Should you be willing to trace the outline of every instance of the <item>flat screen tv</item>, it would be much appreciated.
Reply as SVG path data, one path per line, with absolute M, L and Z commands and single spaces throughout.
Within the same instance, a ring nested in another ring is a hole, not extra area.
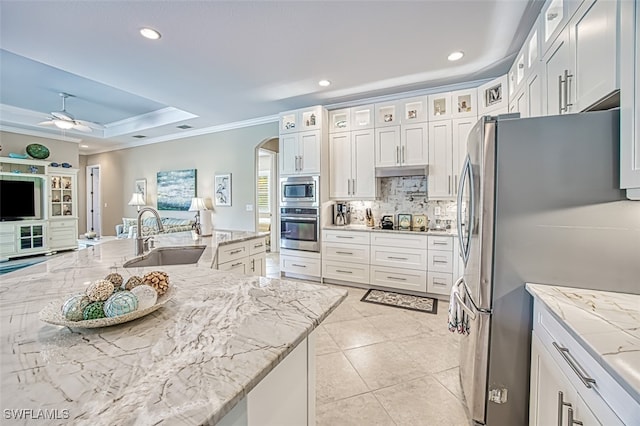
M 0 180 L 0 220 L 4 221 L 11 220 L 19 220 L 25 218 L 33 218 L 35 215 L 35 183 L 32 181 L 10 180 Z

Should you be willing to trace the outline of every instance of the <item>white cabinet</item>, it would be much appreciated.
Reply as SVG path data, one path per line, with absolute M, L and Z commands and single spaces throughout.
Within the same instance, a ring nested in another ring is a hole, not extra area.
M 399 103 L 395 101 L 390 102 L 375 104 L 375 126 L 376 128 L 388 126 L 395 126 L 400 124 Z
M 303 174 L 307 175 L 320 174 L 321 170 L 321 155 L 322 143 L 324 135 L 323 124 L 326 120 L 326 110 L 319 106 L 305 109 L 280 113 L 280 135 L 279 144 L 280 166 L 280 175 L 284 176 L 289 175 Z
M 412 98 L 403 99 L 399 102 L 401 115 L 401 124 L 405 125 L 409 125 L 417 123 L 426 123 L 428 120 L 428 96 L 420 96 Z
M 454 119 L 461 118 L 476 117 L 478 113 L 477 104 L 477 89 L 468 89 L 451 92 L 452 104 L 452 118 Z
M 442 236 L 428 235 L 428 254 L 427 269 L 428 273 L 427 290 L 430 293 L 445 295 L 449 295 L 454 281 L 454 272 L 457 265 L 455 258 L 453 237 L 449 236 Z
M 374 129 L 366 129 L 349 132 L 333 133 L 329 136 L 330 173 L 329 179 L 330 185 L 329 192 L 330 198 L 338 199 L 363 198 L 375 198 L 376 194 L 374 138 Z
M 289 274 L 295 277 L 299 277 L 320 278 L 322 270 L 321 265 L 321 258 L 320 253 L 311 252 L 296 250 L 291 250 L 281 249 L 280 256 L 280 271 L 285 274 Z
M 640 84 L 637 80 L 640 69 L 640 5 L 636 2 L 621 2 L 621 23 L 620 48 L 625 54 L 620 55 L 621 103 L 620 113 L 621 127 L 621 175 L 620 180 L 622 189 L 627 189 L 627 197 L 631 199 L 640 200 Z
M 350 112 L 351 118 L 351 123 L 350 128 L 353 130 L 374 129 L 374 114 L 375 106 L 372 104 L 355 107 L 352 107 Z
M 55 250 L 78 249 L 78 243 L 77 220 L 75 219 L 64 220 L 60 219 L 61 220 L 52 220 L 49 222 L 48 243 L 49 249 Z
M 493 114 L 507 113 L 509 99 L 507 86 L 508 86 L 507 74 L 482 85 L 477 88 L 478 104 L 478 116 Z
M 5 259 L 11 256 L 16 254 L 17 250 L 16 245 L 16 235 L 15 226 L 12 224 L 0 223 L 0 259 Z
M 371 238 L 370 277 L 370 283 L 373 285 L 420 292 L 427 292 L 427 273 L 426 269 L 427 259 L 427 237 L 423 235 L 416 235 L 381 233 L 374 233 Z
M 467 152 L 467 140 L 472 128 L 474 127 L 477 122 L 476 117 L 452 120 L 452 166 L 453 182 L 451 188 L 451 195 L 457 195 L 458 191 L 458 186 L 460 179 L 462 169 Z
M 264 236 L 246 241 L 228 244 L 219 245 L 216 253 L 215 268 L 221 270 L 234 272 L 242 274 L 264 276 L 266 272 L 266 242 Z
M 400 125 L 393 126 L 378 128 L 375 129 L 375 167 L 397 167 L 400 163 Z
M 428 104 L 429 122 L 440 120 L 450 119 L 452 117 L 451 96 L 451 92 L 446 92 L 430 95 L 428 97 Z
M 427 123 L 412 124 L 381 127 L 375 129 L 375 166 L 380 168 L 387 167 L 424 166 L 429 163 Z
M 369 272 L 370 245 L 369 236 L 369 232 L 362 232 L 331 230 L 326 230 L 323 232 L 322 257 L 322 274 L 323 278 L 364 284 L 369 284 L 370 277 Z
M 430 199 L 449 198 L 453 197 L 453 143 L 452 124 L 451 120 L 442 120 L 429 123 L 429 156 L 430 160 L 428 182 L 428 196 Z
M 543 58 L 545 80 L 546 114 L 551 115 L 583 111 L 590 106 L 604 100 L 620 86 L 617 76 L 617 2 L 605 0 L 585 0 L 565 27 L 559 31 L 558 35 L 550 45 Z M 558 6 L 557 11 L 563 10 Z M 547 16 L 553 16 L 554 12 Z
M 329 111 L 328 116 L 329 114 L 329 133 L 341 132 L 350 131 L 352 122 L 351 113 L 351 108 L 344 108 L 342 109 Z
M 616 426 L 627 424 L 636 424 L 640 414 L 640 405 L 630 395 L 556 318 L 543 303 L 534 297 L 534 311 L 531 357 L 530 402 L 529 422 L 530 426 L 564 425 L 579 424 L 570 422 L 572 417 L 575 423 L 579 421 L 585 426 L 597 425 Z

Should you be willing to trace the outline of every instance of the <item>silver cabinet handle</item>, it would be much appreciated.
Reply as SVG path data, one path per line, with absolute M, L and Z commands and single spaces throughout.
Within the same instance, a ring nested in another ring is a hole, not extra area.
M 352 192 L 353 190 L 352 195 L 356 195 L 356 179 L 352 179 Z
M 263 244 L 261 243 L 260 244 L 256 244 L 255 243 L 254 248 L 259 248 L 263 246 Z
M 295 163 L 294 167 L 295 171 L 298 171 L 299 170 L 298 165 L 298 161 L 299 157 L 297 156 L 295 156 Z
M 350 255 L 354 255 L 353 254 L 352 252 L 336 251 L 336 254 Z
M 451 193 L 451 175 L 448 175 L 448 193 Z
M 387 256 L 388 259 L 397 260 L 402 260 L 407 261 L 408 259 L 409 258 L 401 257 Z
M 453 189 L 454 187 L 454 193 L 456 193 L 457 195 L 458 187 L 457 189 L 458 185 L 458 175 L 454 175 L 454 184 Z
M 401 158 L 401 162 L 404 163 L 405 163 L 406 159 L 405 161 L 405 146 L 402 146 L 401 152 L 402 152 Z
M 292 266 L 306 268 L 306 265 L 294 264 L 292 264 Z
M 434 285 L 441 285 L 446 286 L 447 283 L 443 281 L 441 281 L 434 279 L 433 282 Z
M 231 267 L 235 267 L 243 264 L 243 262 L 237 262 L 239 263 L 235 263 L 231 265 Z
M 552 343 L 555 348 L 569 365 L 574 372 L 580 379 L 584 385 L 588 388 L 592 388 L 592 384 L 596 384 L 596 380 L 582 373 L 583 369 L 578 367 L 577 362 L 573 358 L 570 353 L 568 348 L 562 347 L 554 341 Z
M 235 254 L 240 253 L 244 250 L 242 249 L 236 249 L 238 250 L 234 250 L 229 253 L 231 255 Z
M 348 179 L 348 195 L 351 195 L 351 179 Z
M 345 236 L 337 235 L 334 237 L 344 239 L 352 239 L 355 237 L 351 236 Z
M 447 264 L 448 262 L 449 261 L 435 260 L 434 258 L 433 263 Z
M 406 278 L 396 277 L 391 276 L 387 276 L 388 279 L 400 281 L 406 281 Z
M 300 167 L 299 165 L 299 170 L 302 171 L 304 166 L 303 165 L 303 156 L 299 156 L 299 161 Z
M 352 271 L 340 270 L 336 270 L 336 272 L 342 273 L 346 273 L 350 274 L 354 273 Z
M 578 420 L 574 420 L 573 413 L 574 415 L 574 410 L 571 408 L 569 408 L 568 411 L 568 417 L 567 426 L 579 425 L 583 425 L 583 422 Z
M 564 406 L 571 407 L 571 403 L 564 402 L 563 397 L 563 393 L 562 391 L 558 391 L 557 414 L 557 424 L 558 426 L 562 426 L 563 412 L 563 408 Z
M 570 94 L 569 89 L 569 78 L 573 78 L 573 74 L 569 74 L 569 70 L 564 69 L 564 91 L 565 109 L 564 107 L 565 112 L 569 112 L 569 107 L 574 105 L 571 103 L 569 103 L 569 98 Z
M 251 262 L 251 269 L 254 273 L 255 271 L 255 259 L 252 259 Z
M 558 77 L 558 94 L 559 100 L 558 98 L 559 108 L 559 114 L 561 114 L 565 110 L 563 106 L 563 84 L 564 82 L 561 74 Z
M 433 245 L 448 245 L 448 243 L 446 242 L 439 241 L 435 241 L 434 240 Z
M 399 156 L 399 151 L 400 149 L 397 145 L 396 150 L 396 164 L 399 164 L 400 163 Z

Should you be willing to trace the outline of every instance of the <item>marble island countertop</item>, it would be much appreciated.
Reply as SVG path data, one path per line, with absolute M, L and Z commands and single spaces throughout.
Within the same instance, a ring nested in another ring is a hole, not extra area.
M 547 285 L 527 283 L 526 290 L 544 304 L 566 329 L 590 354 L 636 401 L 640 402 L 640 295 L 636 295 Z
M 412 230 L 387 229 L 383 229 L 378 226 L 372 228 L 365 225 L 353 224 L 341 226 L 337 225 L 327 225 L 323 226 L 323 230 L 332 230 L 355 231 L 380 232 L 402 234 L 422 235 L 445 236 L 457 236 L 457 230 L 453 228 L 446 230 L 439 231 L 433 230 L 418 231 Z
M 133 258 L 134 240 L 109 241 L 81 250 L 52 257 L 45 262 L 4 275 L 0 283 L 0 334 L 3 342 L 0 350 L 1 404 L 3 410 L 52 410 L 62 417 L 48 424 L 72 423 L 97 425 L 156 424 L 215 424 L 252 389 L 346 297 L 346 291 L 315 284 L 234 274 L 210 269 L 218 245 L 259 237 L 257 233 L 222 231 L 194 242 L 189 232 L 156 236 L 156 247 L 206 244 L 207 248 L 197 264 L 126 269 L 121 267 L 124 262 Z M 38 312 L 52 300 L 83 291 L 87 282 L 101 278 L 116 270 L 125 278 L 154 270 L 166 271 L 176 291 L 173 299 L 160 309 L 142 318 L 116 326 L 94 329 L 67 328 L 48 324 L 39 320 Z M 35 420 L 20 423 L 43 423 Z

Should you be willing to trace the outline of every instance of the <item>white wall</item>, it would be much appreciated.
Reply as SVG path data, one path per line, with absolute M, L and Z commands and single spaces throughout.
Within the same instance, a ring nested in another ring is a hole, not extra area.
M 156 175 L 158 171 L 189 169 L 197 168 L 197 196 L 206 198 L 208 207 L 212 207 L 213 193 L 213 182 L 215 173 L 232 173 L 232 207 L 215 207 L 213 216 L 214 228 L 223 229 L 254 230 L 254 211 L 246 211 L 246 204 L 254 205 L 255 200 L 255 147 L 265 139 L 277 136 L 279 125 L 275 122 L 266 124 L 177 140 L 88 156 L 85 163 L 92 165 L 99 164 L 101 168 L 102 216 L 103 235 L 115 235 L 115 224 L 121 223 L 121 217 L 135 217 L 136 208 L 127 204 L 134 189 L 135 179 L 147 179 L 147 204 L 156 207 Z M 191 218 L 196 214 L 189 212 L 160 211 L 161 216 Z

